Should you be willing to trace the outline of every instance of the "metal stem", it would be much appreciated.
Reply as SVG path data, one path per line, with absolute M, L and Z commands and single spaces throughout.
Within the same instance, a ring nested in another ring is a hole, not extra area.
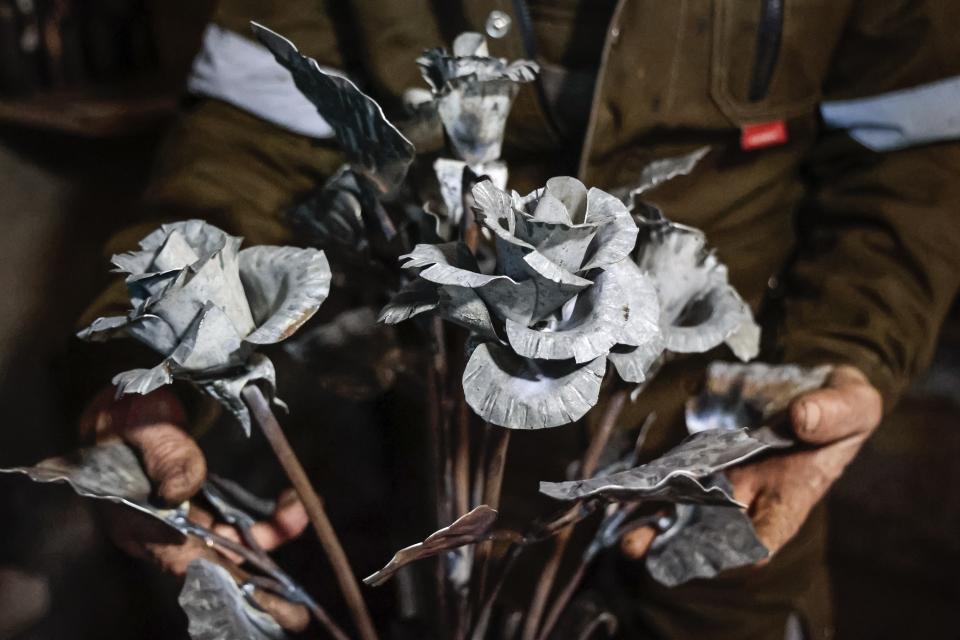
M 330 562 L 359 634 L 363 640 L 376 640 L 377 634 L 368 610 L 346 555 L 329 519 L 319 496 L 313 488 L 303 467 L 290 445 L 267 400 L 258 386 L 251 384 L 243 389 L 242 397 L 267 439 L 304 507 Z

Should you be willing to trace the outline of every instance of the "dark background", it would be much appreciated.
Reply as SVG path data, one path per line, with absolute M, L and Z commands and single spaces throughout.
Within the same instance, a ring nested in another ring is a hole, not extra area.
M 84 14 L 70 13 L 70 1 L 36 2 L 39 49 L 17 49 L 25 22 L 9 0 L 0 0 L 0 395 L 0 465 L 26 464 L 70 448 L 75 416 L 62 391 L 63 382 L 84 372 L 63 370 L 62 354 L 78 314 L 109 278 L 101 247 L 106 236 L 132 214 L 163 127 L 176 107 L 180 86 L 211 2 L 108 0 L 84 2 Z M 958 638 L 956 615 L 960 604 L 960 391 L 960 314 L 955 311 L 942 334 L 936 363 L 913 388 L 848 471 L 831 495 L 831 552 L 839 638 Z M 169 638 L 182 637 L 185 622 L 176 606 L 176 582 L 120 554 L 104 538 L 90 507 L 63 488 L 36 487 L 18 478 L 0 477 L 0 640 Z M 61 37 L 42 27 L 55 18 Z

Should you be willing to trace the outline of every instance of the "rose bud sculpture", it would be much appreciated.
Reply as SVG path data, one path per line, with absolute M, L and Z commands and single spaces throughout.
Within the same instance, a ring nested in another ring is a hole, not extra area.
M 126 316 L 99 318 L 78 334 L 83 339 L 97 341 L 124 336 L 134 337 L 162 355 L 164 359 L 152 369 L 135 369 L 118 374 L 113 380 L 119 395 L 133 393 L 146 394 L 177 379 L 187 380 L 217 399 L 235 415 L 249 435 L 251 418 L 260 426 L 299 497 L 327 553 L 362 637 L 375 638 L 374 628 L 350 566 L 322 504 L 273 413 L 263 387 L 273 399 L 274 371 L 271 361 L 255 351 L 257 346 L 281 342 L 290 336 L 314 314 L 329 292 L 331 273 L 324 252 L 308 248 L 261 246 L 240 249 L 242 240 L 198 219 L 164 225 L 140 241 L 140 250 L 114 256 L 112 262 L 126 278 L 131 307 Z

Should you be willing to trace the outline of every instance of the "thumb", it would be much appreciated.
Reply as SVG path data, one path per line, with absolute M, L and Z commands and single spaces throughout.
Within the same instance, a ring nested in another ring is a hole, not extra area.
M 99 420 L 100 425 L 110 425 L 107 429 L 97 428 L 97 439 L 118 435 L 141 455 L 147 474 L 158 487 L 157 492 L 160 498 L 170 504 L 178 504 L 194 495 L 203 484 L 206 474 L 206 463 L 201 450 L 195 442 L 181 427 L 185 422 L 185 411 L 174 393 L 168 389 L 160 389 L 146 395 L 129 395 L 113 401 L 106 407 L 107 417 Z
M 790 405 L 790 415 L 794 432 L 803 441 L 812 444 L 826 444 L 855 434 L 867 434 L 873 431 L 881 420 L 883 405 L 881 396 L 860 370 L 850 366 L 839 366 L 831 375 L 825 387 L 800 396 Z

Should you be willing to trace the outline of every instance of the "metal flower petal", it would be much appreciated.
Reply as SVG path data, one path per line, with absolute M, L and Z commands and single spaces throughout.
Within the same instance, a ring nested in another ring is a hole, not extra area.
M 466 401 L 477 414 L 492 424 L 517 429 L 537 429 L 553 427 L 576 421 L 596 404 L 606 365 L 606 357 L 600 357 L 581 366 L 572 361 L 540 361 L 522 358 L 505 348 L 492 343 L 484 343 L 474 348 L 463 374 L 463 384 Z
M 330 290 L 331 274 L 328 262 L 323 252 L 308 248 L 257 246 L 242 250 L 239 255 L 240 278 L 243 284 L 257 328 L 244 339 L 252 344 L 270 344 L 282 341 L 291 335 L 313 315 L 326 298 Z
M 626 292 L 619 283 L 614 273 L 605 271 L 598 276 L 593 285 L 577 296 L 570 312 L 546 328 L 532 328 L 508 319 L 506 323 L 506 336 L 515 353 L 526 358 L 554 360 L 574 359 L 578 363 L 584 363 L 606 354 L 620 340 L 632 311 Z
M 271 51 L 279 63 L 290 71 L 298 89 L 316 106 L 319 113 L 332 128 L 351 165 L 353 171 L 363 176 L 383 194 L 391 193 L 402 183 L 415 154 L 413 146 L 385 116 L 380 106 L 371 98 L 362 92 L 347 78 L 324 72 L 315 60 L 301 55 L 293 43 L 262 25 L 251 23 L 252 30 L 259 41 Z
M 768 557 L 769 552 L 759 539 L 747 513 L 738 507 L 688 504 L 677 504 L 675 517 L 671 526 L 656 537 L 645 557 L 646 569 L 656 581 L 667 587 L 674 587 L 696 578 L 712 578 L 726 570 L 754 564 Z M 704 481 L 706 487 L 717 486 L 732 496 L 732 486 L 721 473 Z
M 728 493 L 721 488 L 704 484 L 703 480 L 718 471 L 743 462 L 769 449 L 791 446 L 793 441 L 781 439 L 768 432 L 749 432 L 743 428 L 735 431 L 711 430 L 694 434 L 663 456 L 647 464 L 607 476 L 568 482 L 540 482 L 540 492 L 559 500 L 577 500 L 595 496 L 619 500 L 649 500 L 720 505 L 738 505 Z
M 192 640 L 280 640 L 287 637 L 282 628 L 271 616 L 254 605 L 225 568 L 202 558 L 189 563 L 178 601 L 188 619 L 188 632 Z

